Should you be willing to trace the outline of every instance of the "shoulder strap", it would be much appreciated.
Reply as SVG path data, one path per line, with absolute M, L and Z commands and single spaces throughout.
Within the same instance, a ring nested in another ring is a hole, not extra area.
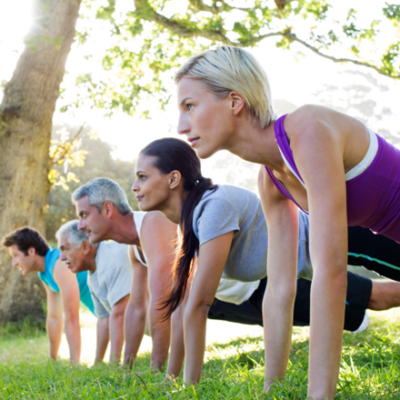
M 293 155 L 286 132 L 284 129 L 284 120 L 287 114 L 285 114 L 278 119 L 275 123 L 274 128 L 276 141 L 278 145 L 279 150 L 284 161 L 286 165 L 290 170 L 305 187 L 304 182 L 299 172 L 295 163 Z

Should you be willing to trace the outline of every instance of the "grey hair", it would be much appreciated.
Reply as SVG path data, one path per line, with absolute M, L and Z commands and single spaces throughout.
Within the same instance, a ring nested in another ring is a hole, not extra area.
M 132 210 L 129 204 L 125 193 L 117 182 L 107 178 L 96 178 L 89 181 L 74 191 L 71 197 L 74 204 L 80 199 L 85 196 L 88 196 L 89 205 L 96 207 L 100 213 L 101 209 L 105 202 L 110 201 L 122 215 L 126 215 Z
M 236 91 L 244 100 L 248 111 L 253 122 L 257 122 L 262 129 L 268 126 L 277 116 L 273 108 L 270 86 L 266 73 L 252 54 L 240 48 L 229 46 L 223 46 L 208 50 L 192 57 L 180 68 L 175 77 L 176 84 L 185 77 L 202 81 L 213 94 L 220 98 L 226 98 L 231 91 Z
M 80 248 L 83 241 L 87 241 L 92 247 L 97 247 L 99 244 L 92 244 L 89 240 L 85 232 L 78 230 L 78 220 L 71 220 L 60 227 L 56 233 L 56 239 L 59 241 L 64 234 L 69 234 L 68 238 L 68 242 L 74 246 L 74 248 Z

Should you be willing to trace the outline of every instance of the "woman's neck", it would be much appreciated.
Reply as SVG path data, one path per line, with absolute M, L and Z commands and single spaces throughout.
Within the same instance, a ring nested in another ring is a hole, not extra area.
M 173 191 L 162 209 L 160 209 L 167 218 L 172 222 L 176 224 L 181 225 L 181 216 L 183 204 L 189 192 L 183 189 L 179 191 Z
M 252 122 L 247 119 L 245 120 L 240 120 L 233 136 L 232 143 L 229 143 L 226 149 L 232 153 L 247 161 L 267 166 L 275 170 L 281 170 L 284 164 L 275 139 L 274 125 L 276 121 L 272 121 L 266 128 L 261 128 L 253 125 Z

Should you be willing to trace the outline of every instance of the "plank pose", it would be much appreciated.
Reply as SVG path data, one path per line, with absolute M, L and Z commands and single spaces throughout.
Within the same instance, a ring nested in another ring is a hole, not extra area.
M 97 334 L 95 363 L 101 362 L 104 358 L 109 342 L 111 343 L 109 364 L 119 364 L 124 341 L 124 316 L 130 293 L 132 278 L 132 271 L 128 254 L 128 246 L 111 241 L 101 242 L 97 244 L 91 244 L 85 232 L 78 230 L 78 220 L 73 220 L 62 225 L 56 234 L 60 251 L 60 258 L 74 274 L 88 271 L 88 284 L 94 305 L 97 321 Z
M 164 320 L 165 313 L 160 308 L 161 300 L 170 292 L 172 277 L 172 266 L 175 258 L 176 226 L 172 223 L 160 212 L 145 213 L 141 212 L 133 212 L 129 205 L 126 195 L 117 182 L 105 178 L 98 178 L 90 181 L 76 190 L 72 195 L 72 200 L 75 204 L 79 221 L 78 228 L 86 233 L 92 243 L 98 243 L 104 240 L 112 239 L 117 242 L 131 245 L 130 254 L 133 275 L 130 299 L 126 308 L 125 317 L 125 342 L 124 365 L 132 366 L 135 359 L 145 332 L 147 311 L 149 302 L 150 333 L 153 341 L 153 346 L 151 356 L 151 364 L 153 368 L 161 369 L 167 358 L 170 342 L 170 319 Z
M 136 180 L 133 187 L 142 210 L 160 210 L 172 221 L 180 225 L 182 230 L 182 246 L 175 265 L 175 281 L 173 290 L 166 304 L 166 309 L 169 314 L 176 310 L 183 299 L 189 285 L 189 281 L 193 279 L 184 310 L 180 309 L 184 314 L 184 342 L 186 351 L 184 381 L 195 383 L 200 379 L 204 353 L 207 312 L 213 302 L 221 277 L 243 281 L 252 281 L 264 278 L 267 274 L 266 261 L 272 261 L 267 246 L 270 237 L 274 237 L 273 231 L 269 227 L 269 235 L 259 199 L 255 194 L 237 187 L 226 185 L 213 186 L 211 180 L 201 176 L 200 161 L 193 149 L 186 143 L 180 140 L 166 138 L 151 143 L 141 151 L 137 163 Z M 313 273 L 309 251 L 308 216 L 302 212 L 297 214 L 297 230 L 299 237 L 295 254 L 297 268 L 295 276 L 311 279 Z M 176 350 L 172 347 L 168 370 L 171 375 L 179 374 L 183 359 L 183 350 L 179 350 L 179 341 Z M 399 284 L 395 282 L 386 282 L 391 306 L 399 304 Z M 355 255 L 363 245 L 356 242 L 349 246 Z M 197 254 L 196 274 L 193 274 L 192 262 Z M 293 307 L 291 307 L 290 323 L 293 324 Z M 276 307 L 273 302 L 266 307 Z M 264 319 L 267 327 L 270 321 Z
M 356 119 L 328 108 L 312 105 L 307 105 L 277 119 L 272 104 L 269 84 L 265 73 L 252 54 L 238 48 L 225 46 L 205 52 L 190 59 L 177 73 L 179 113 L 178 133 L 185 134 L 200 157 L 207 158 L 217 151 L 225 149 L 248 161 L 263 165 L 259 179 L 259 189 L 267 222 L 270 230 L 268 270 L 269 282 L 265 297 L 264 317 L 266 322 L 265 339 L 265 389 L 269 391 L 269 387 L 285 376 L 290 350 L 292 318 L 295 290 L 298 232 L 298 207 L 310 213 L 310 248 L 315 271 L 311 297 L 310 355 L 308 395 L 315 400 L 334 397 L 339 371 L 346 288 L 347 226 L 362 226 L 400 242 L 400 151 L 378 136 Z
M 50 343 L 50 358 L 56 361 L 60 345 L 63 328 L 63 321 L 62 316 L 64 310 L 64 327 L 70 351 L 70 362 L 77 365 L 80 361 L 81 345 L 81 338 L 79 320 L 79 305 L 80 301 L 94 313 L 94 307 L 87 282 L 87 271 L 74 275 L 60 259 L 60 253 L 58 249 L 51 249 L 40 233 L 33 228 L 23 227 L 12 232 L 2 239 L 2 244 L 7 247 L 12 258 L 12 267 L 19 268 L 23 277 L 33 272 L 37 272 L 47 293 L 47 311 L 46 328 Z

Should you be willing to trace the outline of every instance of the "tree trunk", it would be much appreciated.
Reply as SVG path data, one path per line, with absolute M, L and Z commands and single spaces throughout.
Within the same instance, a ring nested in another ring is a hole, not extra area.
M 35 0 L 35 12 L 34 27 L 25 40 L 26 47 L 18 62 L 12 78 L 5 86 L 3 101 L 0 106 L 0 237 L 21 226 L 28 225 L 37 229 L 44 234 L 45 230 L 45 212 L 50 186 L 48 179 L 50 167 L 49 149 L 53 115 L 61 81 L 65 71 L 65 64 L 75 33 L 75 27 L 81 0 Z M 20 273 L 11 267 L 11 260 L 6 251 L 0 251 L 0 320 L 4 322 L 16 320 L 29 316 L 33 319 L 43 318 L 42 303 L 45 293 L 36 273 L 23 278 Z

